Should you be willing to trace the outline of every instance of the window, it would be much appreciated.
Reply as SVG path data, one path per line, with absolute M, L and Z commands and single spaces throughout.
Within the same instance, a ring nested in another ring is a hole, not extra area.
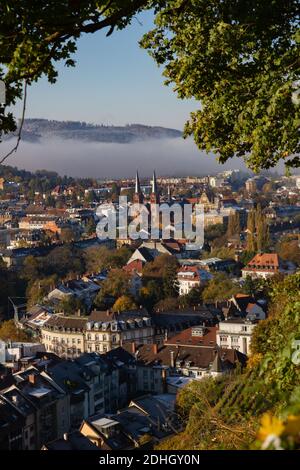
M 81 340 L 79 339 L 77 339 L 77 344 L 81 344 Z

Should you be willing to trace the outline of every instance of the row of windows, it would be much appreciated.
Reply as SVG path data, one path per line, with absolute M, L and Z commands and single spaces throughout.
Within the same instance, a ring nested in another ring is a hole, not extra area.
M 52 337 L 53 336 L 43 334 L 42 337 L 44 339 L 48 341 L 54 341 L 64 343 L 70 344 L 68 343 L 75 344 L 81 344 L 81 339 L 72 338 L 68 338 Z
M 233 336 L 231 338 L 231 342 L 234 343 L 238 343 L 239 341 L 239 337 Z M 220 336 L 220 341 L 226 343 L 224 342 L 228 343 L 227 342 L 228 337 L 226 336 Z

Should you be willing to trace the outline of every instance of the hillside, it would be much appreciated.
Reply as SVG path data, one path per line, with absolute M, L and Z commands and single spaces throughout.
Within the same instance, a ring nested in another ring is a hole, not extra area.
M 24 140 L 36 142 L 46 137 L 57 137 L 63 139 L 69 139 L 90 142 L 123 143 L 130 143 L 136 141 L 141 141 L 149 139 L 154 139 L 177 138 L 182 136 L 182 132 L 177 130 L 156 126 L 149 126 L 138 124 L 134 124 L 123 126 L 116 126 L 96 125 L 84 122 L 74 121 L 61 121 L 42 119 L 26 119 L 24 123 L 22 136 Z
M 252 352 L 245 372 L 237 371 L 220 379 L 209 379 L 198 382 L 194 381 L 180 392 L 177 402 L 177 410 L 185 422 L 185 431 L 159 445 L 158 449 L 186 450 L 227 449 L 239 450 L 250 449 L 300 449 L 300 351 L 295 342 L 300 336 L 300 275 L 299 273 L 279 281 L 273 281 L 270 287 L 272 302 L 269 318 L 259 323 L 255 330 L 252 342 Z

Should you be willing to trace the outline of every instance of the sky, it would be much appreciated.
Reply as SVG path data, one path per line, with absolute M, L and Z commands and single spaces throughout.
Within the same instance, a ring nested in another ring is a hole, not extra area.
M 153 25 L 152 12 L 147 12 L 142 14 L 128 27 L 121 31 L 116 31 L 107 39 L 104 31 L 82 37 L 78 42 L 78 49 L 74 57 L 77 62 L 76 67 L 67 68 L 62 64 L 58 64 L 59 77 L 56 84 L 50 84 L 43 78 L 29 88 L 26 109 L 26 118 L 42 118 L 58 120 L 69 120 L 118 125 L 136 123 L 182 129 L 191 112 L 200 106 L 193 100 L 179 100 L 171 87 L 165 86 L 162 71 L 146 51 L 140 48 L 138 44 L 144 33 L 150 30 Z M 33 171 L 40 169 L 46 169 L 76 177 L 133 177 L 137 168 L 142 176 L 150 176 L 155 168 L 158 175 L 197 175 L 212 174 L 226 169 L 245 168 L 244 164 L 238 159 L 232 159 L 224 166 L 217 163 L 215 157 L 199 151 L 191 139 L 185 140 L 178 138 L 173 140 L 147 141 L 143 143 L 123 144 L 84 143 L 54 140 L 33 144 L 22 142 L 17 152 L 6 161 L 7 164 Z M 13 146 L 12 141 L 0 143 L 0 158 Z M 21 102 L 14 111 L 19 118 L 21 112 Z
M 163 85 L 164 80 L 161 70 L 147 52 L 139 47 L 138 42 L 145 32 L 149 31 L 153 25 L 152 12 L 147 12 L 138 16 L 138 20 L 133 19 L 132 24 L 123 30 L 114 32 L 109 38 L 105 36 L 105 30 L 92 34 L 83 36 L 78 42 L 78 49 L 74 57 L 77 63 L 76 67 L 66 67 L 62 64 L 58 65 L 59 76 L 56 84 L 50 85 L 46 79 L 41 79 L 38 83 L 31 86 L 28 93 L 27 117 L 43 118 L 63 120 L 77 120 L 98 123 L 121 125 L 129 123 L 141 123 L 182 129 L 191 111 L 197 107 L 196 103 L 190 100 L 179 100 L 171 88 Z

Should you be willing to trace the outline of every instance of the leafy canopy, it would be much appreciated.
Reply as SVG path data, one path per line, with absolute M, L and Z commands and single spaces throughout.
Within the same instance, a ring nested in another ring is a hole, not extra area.
M 58 75 L 54 64 L 59 61 L 64 61 L 66 66 L 75 66 L 74 60 L 70 57 L 76 50 L 76 42 L 82 33 L 93 33 L 104 28 L 109 36 L 115 28 L 121 29 L 131 22 L 133 16 L 151 3 L 147 0 L 50 0 L 46 1 L 34 0 L 3 0 L 0 4 L 0 78 L 6 83 L 6 105 L 13 105 L 17 99 L 22 97 L 23 80 L 30 84 L 45 74 L 51 84 L 55 82 Z M 5 108 L 0 106 L 0 133 L 15 130 L 16 126 L 12 113 L 5 114 Z
M 165 84 L 172 84 L 180 98 L 194 98 L 201 103 L 200 109 L 192 113 L 185 127 L 185 136 L 193 135 L 199 149 L 214 152 L 222 164 L 235 155 L 244 158 L 249 167 L 255 170 L 272 167 L 283 158 L 288 166 L 299 166 L 299 103 L 294 88 L 299 77 L 299 29 L 297 21 L 298 0 L 169 0 L 162 3 L 155 21 L 156 27 L 143 38 L 142 44 L 160 65 L 164 65 Z
M 164 69 L 167 84 L 173 84 L 175 90 L 180 98 L 193 98 L 200 103 L 200 109 L 192 113 L 185 127 L 185 136 L 193 135 L 199 149 L 214 152 L 222 164 L 235 155 L 244 158 L 249 167 L 255 170 L 272 167 L 282 158 L 288 166 L 296 167 L 300 165 L 298 132 L 299 122 L 299 90 L 294 91 L 299 75 L 298 43 L 300 35 L 297 20 L 297 0 L 79 0 L 31 0 L 2 0 L 0 6 L 0 79 L 5 81 L 7 90 L 6 103 L 8 107 L 22 97 L 24 79 L 28 86 L 44 74 L 52 84 L 57 79 L 56 62 L 63 61 L 67 67 L 75 65 L 71 55 L 76 51 L 76 42 L 81 35 L 105 29 L 108 36 L 114 30 L 126 27 L 137 13 L 145 9 L 155 8 L 155 28 L 144 37 L 141 43 Z M 5 113 L 5 107 L 0 105 L 0 135 L 16 129 L 13 113 Z

